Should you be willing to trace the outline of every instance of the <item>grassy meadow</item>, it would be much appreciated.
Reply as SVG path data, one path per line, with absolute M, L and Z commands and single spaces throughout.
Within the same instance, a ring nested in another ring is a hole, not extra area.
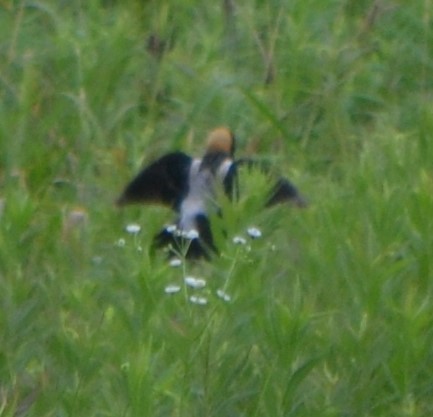
M 0 2 L 0 417 L 86 417 L 239 417 L 243 416 L 350 417 L 366 416 L 417 417 L 433 415 L 433 0 L 359 0 L 218 1 L 4 0 Z M 237 137 L 238 156 L 256 156 L 275 166 L 275 172 L 290 177 L 310 202 L 306 210 L 281 205 L 263 212 L 259 206 L 269 180 L 256 171 L 241 178 L 243 194 L 237 204 L 221 201 L 225 217 L 213 220 L 221 256 L 213 261 L 170 266 L 163 254 L 150 252 L 151 236 L 174 218 L 168 209 L 157 207 L 130 207 L 120 210 L 112 204 L 127 181 L 147 162 L 175 148 L 199 156 L 208 130 L 220 125 L 231 126 Z M 186 288 L 183 278 L 191 276 L 207 280 L 204 289 Z M 251 225 L 260 228 L 263 237 L 251 240 L 245 232 Z M 127 225 L 140 224 L 140 233 L 127 233 Z M 179 293 L 166 294 L 169 285 L 179 286 Z M 247 238 L 246 245 L 233 243 L 235 236 Z

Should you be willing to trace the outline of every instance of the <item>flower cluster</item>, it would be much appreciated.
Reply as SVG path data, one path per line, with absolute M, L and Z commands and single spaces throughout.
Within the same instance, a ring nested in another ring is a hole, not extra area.
M 164 293 L 168 295 L 172 295 L 183 292 L 190 303 L 202 306 L 209 304 L 209 298 L 214 291 L 208 288 L 207 281 L 204 279 L 185 274 L 185 266 L 183 266 L 183 284 L 171 283 L 164 287 Z M 247 250 L 251 249 L 248 243 L 248 238 L 254 240 L 262 237 L 262 233 L 259 228 L 252 226 L 247 228 L 244 236 L 238 235 L 233 237 L 232 242 L 237 245 L 246 245 Z M 198 238 L 199 234 L 197 230 L 181 230 L 176 224 L 172 224 L 165 227 L 165 231 L 175 236 L 188 240 L 193 240 Z M 137 237 L 141 230 L 141 226 L 135 223 L 130 223 L 125 227 L 125 231 L 129 234 L 135 237 L 134 241 L 137 242 Z M 176 268 L 180 267 L 185 264 L 182 254 L 179 254 L 169 260 L 169 266 Z M 230 302 L 233 298 L 226 292 L 225 287 L 216 290 L 214 295 L 225 302 Z M 124 247 L 127 241 L 123 238 L 119 238 L 115 244 L 119 247 Z
M 199 237 L 199 233 L 196 229 L 185 230 L 178 228 L 176 224 L 172 224 L 165 227 L 165 231 L 177 237 L 179 237 L 190 240 L 196 239 Z
M 209 300 L 210 291 L 202 291 L 207 285 L 206 279 L 201 278 L 197 278 L 189 275 L 184 277 L 184 285 L 185 290 L 189 288 L 193 292 L 188 295 L 188 299 L 192 304 L 201 305 L 203 306 L 208 304 Z M 182 286 L 177 284 L 170 284 L 164 287 L 164 293 L 170 295 L 178 293 L 182 290 Z M 221 299 L 226 302 L 231 302 L 231 296 L 222 289 L 218 289 L 216 292 L 217 297 Z
M 260 229 L 252 226 L 252 227 L 247 228 L 246 232 L 248 236 L 252 239 L 257 239 L 261 237 L 262 237 L 262 233 Z M 241 245 L 245 245 L 247 244 L 247 240 L 246 238 L 242 236 L 236 235 L 232 240 L 234 244 Z
M 134 240 L 136 247 L 137 250 L 141 252 L 142 251 L 142 247 L 136 242 L 138 242 L 137 237 L 141 230 L 141 226 L 138 224 L 134 223 L 130 223 L 129 225 L 128 223 L 124 229 L 127 234 L 134 236 Z M 122 237 L 123 238 L 119 238 L 115 243 L 115 246 L 122 248 L 126 246 L 126 239 Z

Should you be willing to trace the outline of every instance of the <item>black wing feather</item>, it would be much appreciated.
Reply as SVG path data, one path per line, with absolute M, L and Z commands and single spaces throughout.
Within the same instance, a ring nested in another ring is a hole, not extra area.
M 307 206 L 307 203 L 298 190 L 289 180 L 283 177 L 278 177 L 270 192 L 267 200 L 265 203 L 265 207 L 271 207 L 277 204 L 287 202 L 292 203 L 299 207 L 303 207 Z M 234 164 L 236 171 L 238 166 L 245 166 L 249 169 L 257 168 L 267 175 L 271 170 L 271 166 L 269 163 L 248 158 L 238 159 Z M 234 183 L 234 179 L 230 179 L 230 184 Z
M 181 152 L 173 152 L 162 157 L 143 169 L 127 186 L 117 201 L 117 205 L 122 205 L 136 203 L 158 203 L 168 205 L 176 211 L 182 199 L 188 193 L 188 177 L 192 161 L 191 157 Z
M 286 202 L 290 202 L 294 204 L 299 207 L 306 207 L 307 203 L 305 199 L 301 196 L 296 187 L 288 180 L 282 177 L 277 180 L 277 181 L 273 188 L 265 205 L 266 207 L 270 207 L 277 204 Z

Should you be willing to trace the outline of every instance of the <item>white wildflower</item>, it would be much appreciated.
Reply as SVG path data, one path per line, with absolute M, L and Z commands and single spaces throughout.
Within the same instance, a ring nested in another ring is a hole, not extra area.
M 177 230 L 177 226 L 174 224 L 173 224 L 166 226 L 165 229 L 167 232 L 172 234 Z
M 133 223 L 129 224 L 128 224 L 125 229 L 127 233 L 134 234 L 138 234 L 141 230 L 141 226 L 137 224 Z
M 190 240 L 197 239 L 199 236 L 199 234 L 197 230 L 193 229 L 190 230 L 186 231 L 185 230 L 182 234 L 182 238 L 183 237 Z
M 219 289 L 216 292 L 217 296 L 223 300 L 227 302 L 231 301 L 231 296 L 224 291 L 225 290 Z
M 208 302 L 207 298 L 193 295 L 189 297 L 190 302 L 194 304 L 202 305 L 206 305 Z
M 249 227 L 247 230 L 248 235 L 252 238 L 255 239 L 255 238 L 259 238 L 263 235 L 262 234 L 261 230 L 256 227 Z
M 232 240 L 234 244 L 243 245 L 245 245 L 247 242 L 245 238 L 240 236 L 234 236 Z
M 180 286 L 175 284 L 170 284 L 172 285 L 168 285 L 164 288 L 164 292 L 167 294 L 173 294 L 178 292 L 182 289 L 181 288 Z
M 169 265 L 172 267 L 177 267 L 181 266 L 182 262 L 181 259 L 175 258 L 174 258 L 169 261 Z
M 206 286 L 206 282 L 204 279 L 192 277 L 193 276 L 186 276 L 184 279 L 185 284 L 191 288 L 200 289 Z

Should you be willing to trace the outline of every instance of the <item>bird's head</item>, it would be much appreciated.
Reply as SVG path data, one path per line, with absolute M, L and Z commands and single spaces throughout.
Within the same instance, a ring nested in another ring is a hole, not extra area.
M 235 139 L 234 135 L 229 128 L 225 127 L 218 127 L 210 132 L 208 136 L 206 152 L 209 153 L 223 153 L 232 156 L 234 155 L 235 147 Z

